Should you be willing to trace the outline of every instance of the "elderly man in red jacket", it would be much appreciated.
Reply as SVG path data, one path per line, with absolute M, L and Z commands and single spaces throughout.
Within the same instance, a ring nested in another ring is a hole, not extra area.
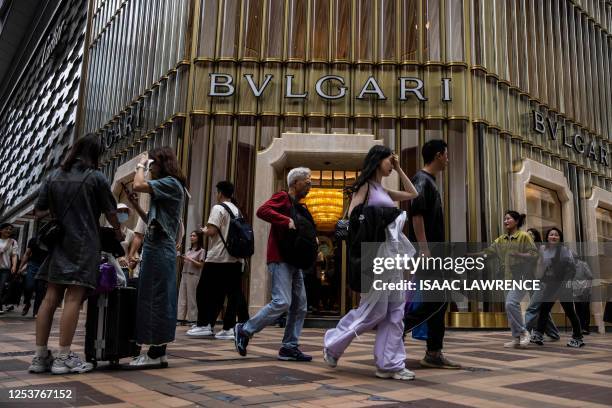
M 271 224 L 267 250 L 267 262 L 272 282 L 271 301 L 253 317 L 243 324 L 237 324 L 235 330 L 235 341 L 236 349 L 241 356 L 246 356 L 249 338 L 277 320 L 283 313 L 288 312 L 288 316 L 281 348 L 278 355 L 278 360 L 293 361 L 311 361 L 312 357 L 301 352 L 298 347 L 298 341 L 307 311 L 307 301 L 302 270 L 286 262 L 281 252 L 280 243 L 285 239 L 289 230 L 296 230 L 294 220 L 290 217 L 292 204 L 297 202 L 308 194 L 311 186 L 311 171 L 307 168 L 301 167 L 292 169 L 288 174 L 287 179 L 288 191 L 281 191 L 276 193 L 257 210 L 257 216 L 263 220 Z

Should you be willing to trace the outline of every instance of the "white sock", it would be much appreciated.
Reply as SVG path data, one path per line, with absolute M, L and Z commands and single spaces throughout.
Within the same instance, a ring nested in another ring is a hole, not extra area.
M 46 357 L 48 354 L 48 349 L 47 345 L 41 346 L 36 345 L 36 352 L 35 356 L 40 357 Z
M 70 352 L 70 346 L 65 346 L 67 347 L 60 346 L 59 351 L 60 356 L 64 357 L 68 355 Z

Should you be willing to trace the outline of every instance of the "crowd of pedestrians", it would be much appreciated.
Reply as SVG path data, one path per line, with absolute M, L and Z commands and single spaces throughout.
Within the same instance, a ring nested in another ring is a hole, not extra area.
M 188 248 L 181 254 L 183 210 L 187 199 L 186 180 L 170 147 L 155 148 L 142 156 L 135 170 L 132 191 L 124 187 L 130 205 L 116 202 L 106 178 L 97 168 L 102 148 L 98 136 L 88 134 L 75 143 L 60 168 L 48 175 L 40 189 L 35 207 L 37 218 L 55 223 L 56 229 L 48 228 L 38 237 L 30 238 L 20 263 L 19 243 L 13 238 L 13 225 L 0 224 L 0 314 L 8 303 L 4 287 L 14 276 L 23 275 L 23 316 L 32 308 L 36 321 L 36 353 L 28 371 L 60 374 L 88 372 L 94 367 L 70 350 L 83 301 L 97 285 L 101 250 L 99 220 L 103 213 L 125 255 L 116 258 L 117 270 L 137 287 L 135 341 L 146 348 L 128 364 L 132 369 L 168 367 L 167 346 L 175 340 L 177 325 L 192 325 L 185 334 L 190 337 L 233 340 L 238 354 L 246 356 L 250 338 L 285 315 L 286 322 L 278 353 L 278 360 L 308 362 L 313 358 L 299 350 L 299 340 L 308 308 L 304 273 L 315 264 L 319 252 L 316 225 L 302 199 L 308 195 L 312 184 L 310 168 L 293 168 L 287 175 L 287 189 L 276 192 L 256 210 L 256 216 L 271 225 L 267 245 L 267 266 L 271 279 L 270 302 L 251 317 L 241 283 L 252 249 L 252 234 L 238 235 L 246 220 L 234 197 L 235 187 L 229 180 L 216 183 L 217 198 L 204 225 L 189 233 Z M 429 140 L 422 148 L 424 166 L 409 180 L 392 149 L 377 145 L 368 152 L 356 182 L 345 190 L 350 199 L 347 240 L 350 270 L 357 264 L 356 286 L 364 282 L 359 270 L 363 258 L 372 254 L 360 244 L 373 241 L 376 256 L 393 257 L 397 254 L 444 256 L 445 224 L 442 200 L 436 181 L 449 162 L 447 144 L 442 140 Z M 563 245 L 563 233 L 557 228 L 548 229 L 542 240 L 537 229 L 522 230 L 526 215 L 508 209 L 503 218 L 504 233 L 480 253 L 498 259 L 504 278 L 520 280 L 539 274 L 544 285 L 543 291 L 512 290 L 506 294 L 505 309 L 513 338 L 503 346 L 515 349 L 561 339 L 549 313 L 558 299 L 573 327 L 568 347 L 582 347 L 589 328 L 590 285 L 562 285 L 569 280 L 589 281 L 592 277 L 588 266 Z M 353 288 L 361 292 L 360 305 L 346 314 L 323 338 L 323 361 L 335 368 L 349 344 L 363 332 L 375 330 L 374 359 L 377 377 L 411 381 L 416 375 L 405 367 L 405 334 L 427 325 L 426 352 L 419 364 L 428 368 L 458 369 L 462 366 L 444 356 L 445 316 L 450 301 L 447 297 L 412 303 L 409 291 L 381 291 L 368 287 Z M 54 356 L 47 345 L 56 309 L 62 304 L 59 350 Z M 396 172 L 404 190 L 385 189 L 382 180 Z M 444 279 L 444 271 L 417 271 L 416 278 Z M 384 275 L 389 282 L 401 280 L 405 271 L 395 268 Z M 143 210 L 138 193 L 149 196 L 148 211 Z M 524 317 L 520 305 L 527 294 L 531 300 Z M 215 333 L 214 326 L 223 311 L 223 327 Z M 138 220 L 133 230 L 126 226 L 134 214 Z M 408 213 L 397 207 L 399 202 L 408 202 Z M 56 234 L 51 245 L 48 240 L 49 230 Z M 177 286 L 177 264 L 182 267 Z M 403 232 L 407 223 L 408 238 Z

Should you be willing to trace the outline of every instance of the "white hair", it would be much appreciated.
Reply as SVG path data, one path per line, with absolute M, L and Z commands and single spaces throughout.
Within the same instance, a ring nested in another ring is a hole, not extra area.
M 291 187 L 296 181 L 305 179 L 309 176 L 311 175 L 311 170 L 309 168 L 303 167 L 298 167 L 291 170 L 290 170 L 287 176 L 287 187 Z

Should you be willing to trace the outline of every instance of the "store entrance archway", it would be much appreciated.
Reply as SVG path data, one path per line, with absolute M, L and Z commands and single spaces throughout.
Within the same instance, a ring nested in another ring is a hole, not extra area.
M 383 143 L 383 140 L 376 140 L 373 135 L 349 134 L 283 133 L 280 138 L 275 138 L 269 147 L 257 154 L 253 204 L 255 210 L 275 192 L 285 188 L 286 183 L 283 179 L 286 169 L 303 166 L 318 170 L 327 169 L 337 171 L 353 171 L 361 167 L 365 155 L 372 146 Z M 270 300 L 270 281 L 266 263 L 266 254 L 268 237 L 270 225 L 254 216 L 253 225 L 255 237 L 255 252 L 251 260 L 251 264 L 249 284 L 249 312 L 253 315 Z M 397 174 L 393 177 L 388 177 L 383 180 L 383 184 L 389 188 L 397 189 L 399 184 Z

